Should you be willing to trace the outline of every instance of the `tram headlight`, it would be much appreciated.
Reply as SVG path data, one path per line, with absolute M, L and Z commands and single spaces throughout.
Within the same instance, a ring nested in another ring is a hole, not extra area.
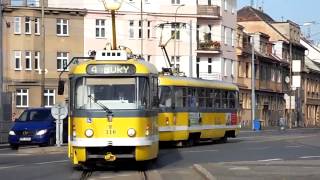
M 136 134 L 136 130 L 132 128 L 129 128 L 127 132 L 128 136 L 130 137 L 134 137 Z
M 88 129 L 85 131 L 85 135 L 90 138 L 91 137 L 92 137 L 94 133 L 92 129 Z

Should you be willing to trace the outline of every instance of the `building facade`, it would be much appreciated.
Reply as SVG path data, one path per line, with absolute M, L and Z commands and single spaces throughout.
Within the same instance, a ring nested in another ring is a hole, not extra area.
M 308 126 L 310 123 L 308 119 L 308 105 L 312 102 L 308 99 L 315 89 L 310 89 L 308 82 L 317 82 L 314 73 L 316 73 L 315 68 L 310 69 L 311 63 L 305 60 L 305 52 L 307 49 L 304 45 L 300 43 L 301 37 L 301 33 L 299 25 L 291 21 L 279 22 L 274 21 L 269 15 L 259 10 L 249 7 L 244 7 L 238 11 L 238 23 L 244 27 L 246 31 L 252 33 L 261 32 L 270 36 L 270 41 L 274 44 L 273 53 L 276 59 L 279 59 L 282 64 L 289 64 L 289 66 L 284 66 L 285 70 L 284 82 L 289 84 L 290 89 L 283 89 L 284 97 L 286 101 L 285 119 L 289 127 Z M 313 112 L 316 112 L 314 104 L 318 104 L 313 101 Z
M 171 63 L 187 76 L 198 77 L 206 79 L 217 79 L 235 82 L 236 64 L 235 46 L 236 12 L 236 0 L 196 0 L 151 1 L 131 0 L 129 1 L 124 1 L 116 16 L 117 34 L 118 44 L 128 47 L 136 54 L 140 54 L 147 60 L 155 64 L 159 71 L 164 67 L 169 66 L 160 45 L 166 48 Z M 89 10 L 85 17 L 84 30 L 84 51 L 85 55 L 89 50 L 105 48 L 106 44 L 111 42 L 111 21 L 110 14 L 106 12 L 101 1 L 97 0 L 88 1 L 82 0 L 72 0 L 67 3 L 62 0 L 49 0 L 49 7 L 60 7 L 71 8 L 76 4 L 76 8 L 85 8 Z
M 244 27 L 238 24 L 237 37 L 237 54 L 239 63 L 238 70 L 238 84 L 240 92 L 239 94 L 240 106 L 240 115 L 242 127 L 252 127 L 251 112 L 252 106 L 251 102 L 252 84 L 252 48 L 254 49 L 254 63 L 255 95 L 256 103 L 255 108 L 256 110 L 255 115 L 256 119 L 261 121 L 263 127 L 278 126 L 280 118 L 284 117 L 285 110 L 284 105 L 283 91 L 286 87 L 284 82 L 285 68 L 279 59 L 276 58 L 273 50 L 274 44 L 269 39 L 270 37 L 266 34 L 259 32 L 249 34 L 244 32 Z M 252 40 L 254 44 L 252 47 Z
M 21 4 L 16 1 L 5 1 L 3 12 L 2 30 L 3 44 L 3 88 L 6 95 L 4 102 L 5 106 L 4 121 L 10 122 L 19 116 L 24 109 L 32 107 L 40 107 L 43 97 L 44 107 L 51 107 L 57 102 L 64 102 L 67 96 L 57 96 L 58 75 L 73 56 L 83 56 L 83 30 L 85 10 L 75 9 L 45 8 L 44 25 L 44 30 L 42 32 L 41 9 L 39 4 L 30 4 L 25 1 Z M 67 79 L 67 72 L 61 77 Z

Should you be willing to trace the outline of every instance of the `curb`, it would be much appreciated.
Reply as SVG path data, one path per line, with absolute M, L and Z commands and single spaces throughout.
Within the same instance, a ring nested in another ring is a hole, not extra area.
M 54 154 L 63 153 L 67 153 L 67 146 L 55 147 L 57 146 L 54 146 L 50 147 L 38 147 L 32 148 L 20 149 L 16 152 L 23 154 L 49 154 L 47 153 Z
M 0 144 L 0 149 L 6 149 L 10 148 L 10 145 L 8 144 Z
M 207 180 L 216 180 L 218 179 L 214 177 L 209 171 L 199 164 L 194 164 L 193 167 L 201 176 Z

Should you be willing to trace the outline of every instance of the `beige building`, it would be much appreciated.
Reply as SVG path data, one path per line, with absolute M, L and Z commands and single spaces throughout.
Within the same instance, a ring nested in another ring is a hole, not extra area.
M 41 9 L 38 4 L 28 4 L 26 0 L 23 4 L 10 3 L 18 1 L 6 1 L 3 13 L 3 43 L 4 81 L 3 88 L 7 95 L 6 104 L 11 104 L 11 108 L 7 108 L 6 117 L 11 118 L 11 114 L 16 117 L 26 108 L 41 106 L 41 99 L 44 98 L 44 106 L 51 107 L 57 102 L 63 102 L 66 97 L 57 95 L 58 75 L 73 56 L 83 56 L 83 36 L 83 30 L 84 16 L 87 11 L 77 9 L 45 8 L 44 26 L 45 30 L 45 34 L 42 32 L 41 15 Z M 44 92 L 41 92 L 42 79 L 44 82 Z M 67 72 L 62 77 L 67 79 Z M 45 65 L 44 70 L 41 68 Z M 41 76 L 44 71 L 45 75 Z M 45 39 L 42 38 L 45 35 Z
M 298 126 L 302 127 L 305 126 L 316 126 L 319 124 L 317 119 L 313 119 L 319 117 L 319 112 L 317 108 L 320 103 L 320 100 L 317 94 L 317 89 L 319 80 L 318 78 L 320 74 L 318 73 L 319 69 L 317 68 L 318 64 L 307 59 L 305 59 L 305 51 L 308 49 L 300 43 L 301 37 L 301 33 L 299 25 L 291 21 L 279 22 L 274 21 L 269 15 L 259 10 L 249 7 L 244 7 L 238 11 L 238 23 L 244 27 L 246 32 L 253 33 L 261 32 L 268 35 L 271 41 L 274 45 L 272 49 L 272 53 L 279 60 L 281 64 L 289 64 L 289 66 L 283 66 L 285 75 L 282 83 L 288 83 L 293 86 L 291 88 L 283 89 L 284 99 L 286 100 L 285 113 L 284 117 L 286 118 L 288 125 L 293 127 Z M 290 71 L 290 65 L 292 68 L 292 73 L 285 73 Z M 271 77 L 275 73 L 271 71 Z M 290 95 L 292 99 L 290 103 Z M 280 108 L 279 111 L 283 111 Z
M 252 123 L 251 119 L 251 93 L 252 87 L 251 82 L 252 76 L 251 71 L 252 63 L 251 65 L 252 51 L 251 39 L 254 41 L 255 69 L 254 77 L 255 77 L 256 110 L 255 117 L 261 121 L 263 127 L 278 126 L 280 117 L 284 117 L 285 110 L 283 92 L 288 89 L 288 84 L 284 82 L 284 78 L 288 73 L 288 63 L 282 63 L 279 58 L 276 57 L 273 51 L 274 45 L 269 39 L 271 37 L 266 34 L 259 32 L 249 34 L 244 32 L 245 31 L 244 26 L 238 25 L 237 36 L 238 40 L 237 47 L 237 54 L 239 63 L 238 70 L 238 84 L 240 92 L 239 94 L 240 104 L 240 114 L 242 127 L 251 127 Z

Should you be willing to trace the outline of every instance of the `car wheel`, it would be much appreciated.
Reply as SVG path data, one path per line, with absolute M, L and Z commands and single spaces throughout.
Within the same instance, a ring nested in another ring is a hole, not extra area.
M 15 145 L 11 144 L 10 146 L 12 150 L 18 150 L 19 146 L 20 145 Z

